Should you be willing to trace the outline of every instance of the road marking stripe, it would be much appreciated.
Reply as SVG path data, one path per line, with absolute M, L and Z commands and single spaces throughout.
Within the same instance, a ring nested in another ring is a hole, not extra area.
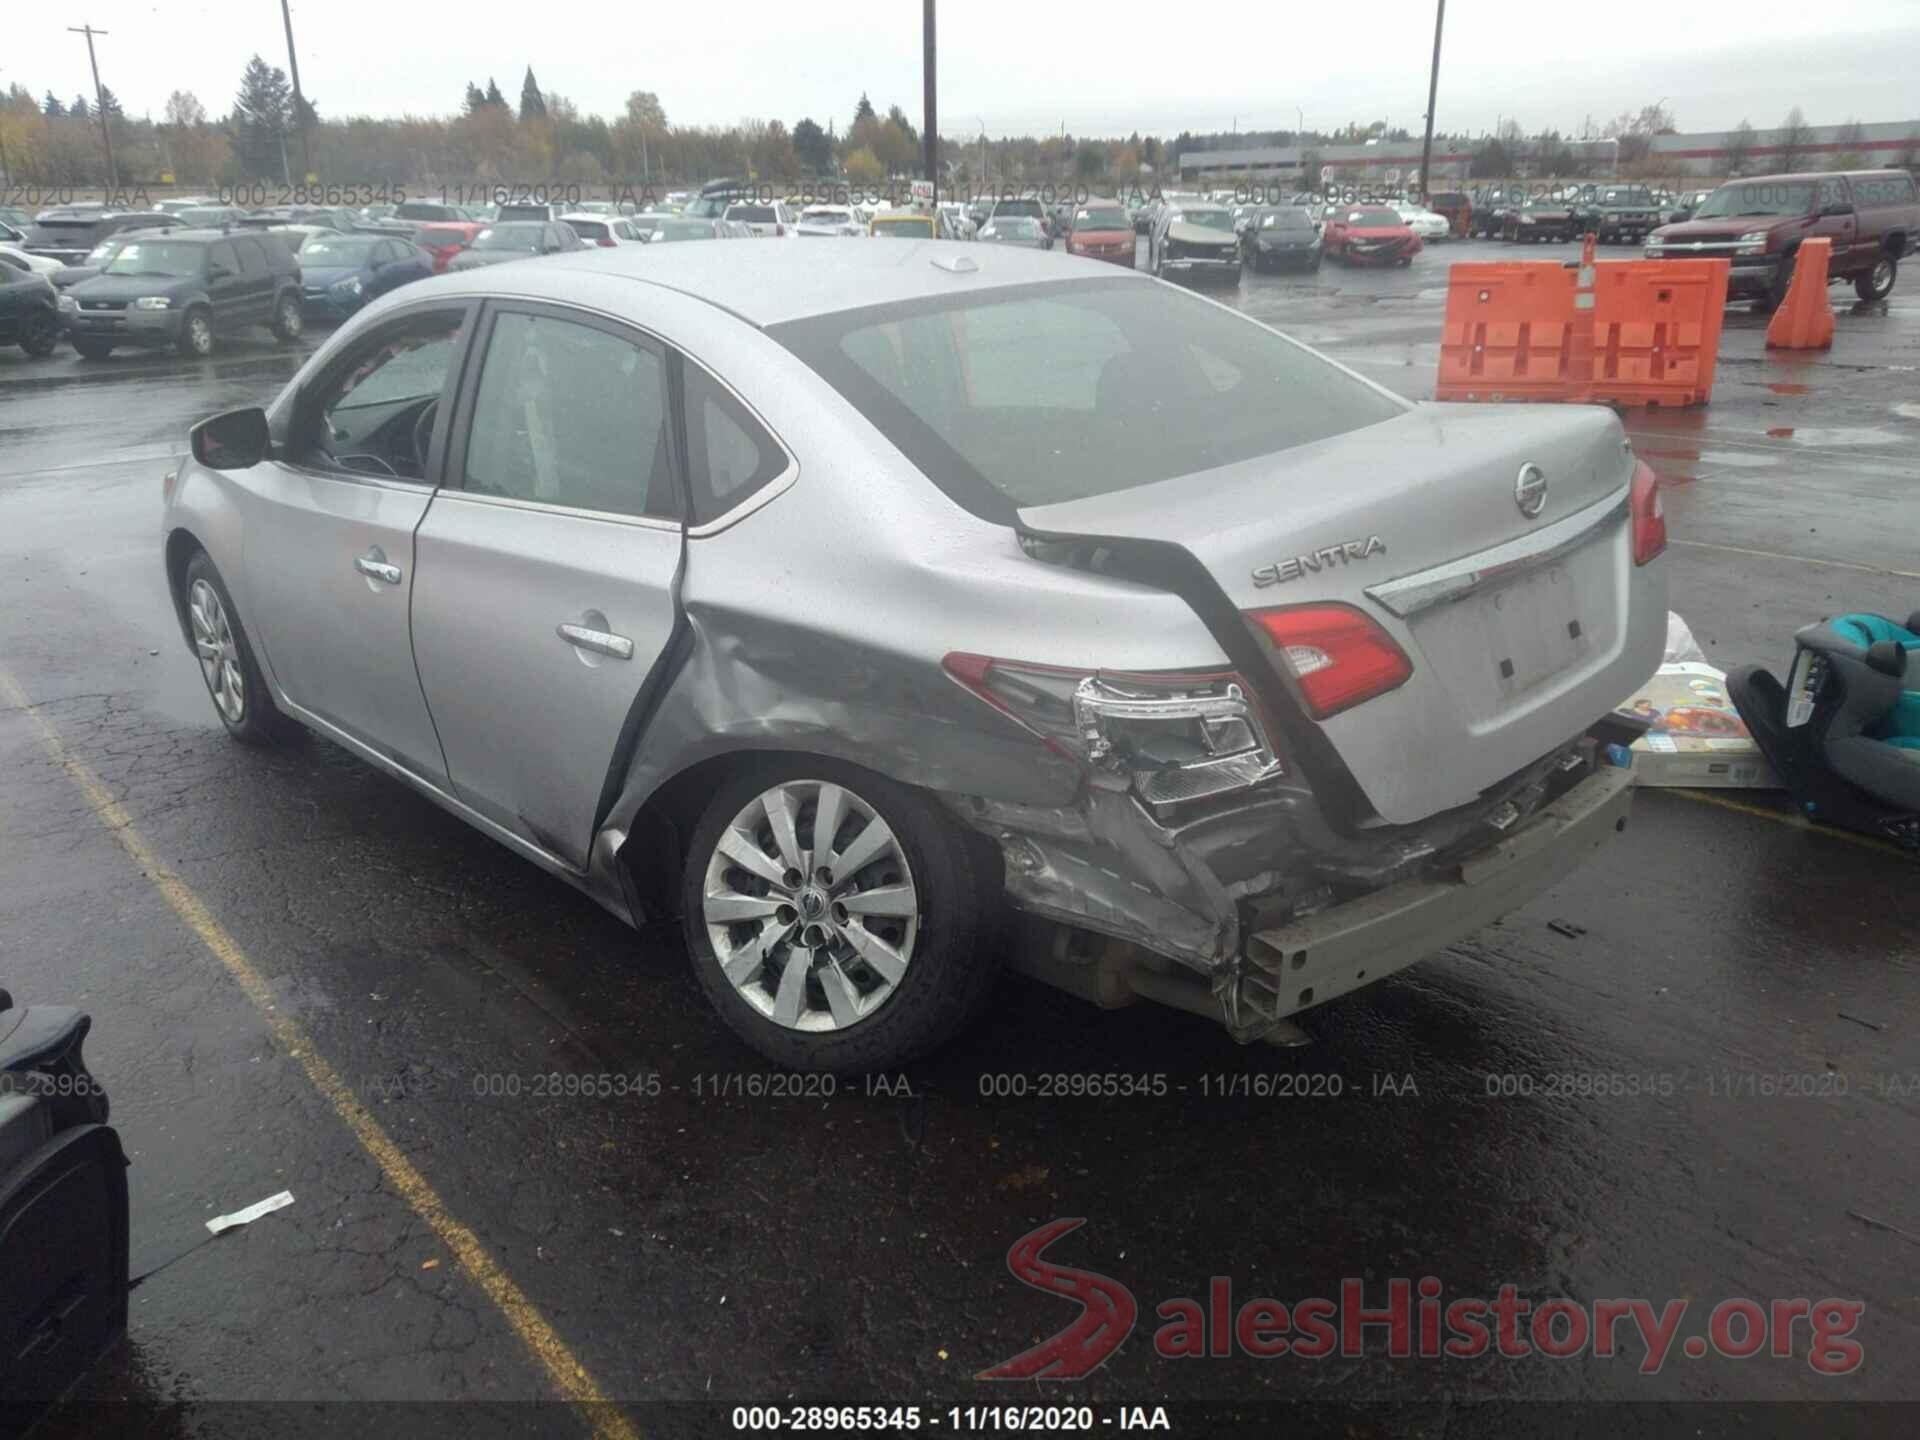
M 1912 854 L 1884 840 L 1831 826 L 1814 824 L 1795 812 L 1778 810 L 1734 800 L 1719 794 L 1684 788 L 1671 788 L 1660 791 L 1697 802 L 1713 805 L 1775 822 L 1790 828 L 1864 847 L 1898 858 L 1911 859 Z
M 1791 561 L 1909 579 L 1920 579 L 1920 573 L 1863 564 L 1697 541 L 1674 539 L 1670 543 L 1677 546 L 1710 550 L 1756 557 Z
M 58 733 L 6 670 L 0 669 L 0 697 L 33 720 L 49 753 L 78 788 L 93 812 L 181 919 L 220 962 L 265 1019 L 274 1036 L 378 1166 L 389 1184 L 431 1229 L 495 1306 L 567 1402 L 591 1408 L 589 1419 L 598 1440 L 639 1440 L 638 1431 L 607 1397 L 544 1316 L 467 1226 L 453 1216 L 432 1186 L 354 1095 L 351 1087 L 319 1052 L 298 1022 L 279 1012 L 270 985 L 194 891 L 159 858 L 135 827 L 132 819 L 90 767 L 71 753 Z

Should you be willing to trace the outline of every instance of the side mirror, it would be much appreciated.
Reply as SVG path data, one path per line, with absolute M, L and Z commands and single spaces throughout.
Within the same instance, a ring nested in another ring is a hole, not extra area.
M 226 412 L 201 422 L 192 428 L 189 435 L 191 453 L 196 461 L 207 468 L 218 470 L 246 469 L 265 460 L 271 445 L 269 426 L 264 410 L 257 406 Z
M 230 278 L 235 273 L 231 268 L 221 264 L 210 263 L 208 267 L 208 279 L 215 280 Z

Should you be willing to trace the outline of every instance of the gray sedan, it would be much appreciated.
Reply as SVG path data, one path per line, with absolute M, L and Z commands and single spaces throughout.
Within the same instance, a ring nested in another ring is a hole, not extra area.
M 368 306 L 323 343 L 273 404 L 204 420 L 164 489 L 163 552 L 182 633 L 226 729 L 247 744 L 318 731 L 631 922 L 678 916 L 699 983 L 737 1034 L 780 1064 L 847 1071 L 890 1065 L 939 1043 L 985 1004 L 1003 958 L 1107 1006 L 1144 996 L 1216 1018 L 1241 1038 L 1299 1039 L 1290 1017 L 1447 945 L 1552 884 L 1624 822 L 1630 772 L 1596 766 L 1593 727 L 1659 663 L 1666 627 L 1659 495 L 1610 412 L 1586 407 L 1414 406 L 1258 323 L 1166 284 L 1080 259 L 912 240 L 883 246 L 766 246 L 751 266 L 713 245 L 613 249 L 424 280 Z

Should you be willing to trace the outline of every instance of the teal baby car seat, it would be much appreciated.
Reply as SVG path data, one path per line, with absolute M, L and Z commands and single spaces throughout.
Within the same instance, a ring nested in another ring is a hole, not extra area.
M 1779 777 L 1811 817 L 1880 835 L 1920 849 L 1920 663 L 1911 658 L 1920 650 L 1920 611 L 1903 625 L 1874 614 L 1847 614 L 1797 631 L 1795 663 L 1784 686 L 1760 666 L 1743 667 L 1728 675 L 1728 694 Z

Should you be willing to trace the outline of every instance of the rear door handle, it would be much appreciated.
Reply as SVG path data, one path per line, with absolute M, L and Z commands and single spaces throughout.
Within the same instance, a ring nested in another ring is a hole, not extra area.
M 575 647 L 622 660 L 630 660 L 634 652 L 633 642 L 629 638 L 606 631 L 563 622 L 557 628 L 558 635 Z
M 399 585 L 403 575 L 399 566 L 386 562 L 379 547 L 375 547 L 366 554 L 356 558 L 355 567 L 362 574 L 390 585 Z

